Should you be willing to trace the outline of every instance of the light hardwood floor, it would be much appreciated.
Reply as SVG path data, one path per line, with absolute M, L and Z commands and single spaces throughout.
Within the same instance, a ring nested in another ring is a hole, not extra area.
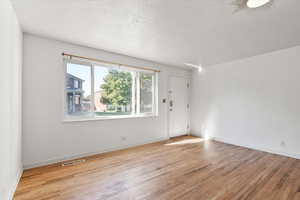
M 23 175 L 14 198 L 18 200 L 24 199 L 33 200 L 47 199 L 70 200 L 103 200 L 107 199 L 114 200 L 130 200 L 138 199 L 161 200 L 189 199 L 202 200 L 221 200 L 254 199 L 269 200 L 300 199 L 300 160 L 285 157 L 212 141 L 203 141 L 199 138 L 186 136 L 162 142 L 145 145 L 124 150 L 107 153 L 86 158 L 87 162 L 72 166 L 63 167 L 59 164 L 26 170 Z

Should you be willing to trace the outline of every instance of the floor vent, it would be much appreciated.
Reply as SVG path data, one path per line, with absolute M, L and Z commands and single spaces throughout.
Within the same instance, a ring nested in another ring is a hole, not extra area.
M 62 166 L 69 166 L 76 165 L 87 161 L 85 159 L 81 159 L 79 160 L 74 160 L 63 163 L 62 162 Z

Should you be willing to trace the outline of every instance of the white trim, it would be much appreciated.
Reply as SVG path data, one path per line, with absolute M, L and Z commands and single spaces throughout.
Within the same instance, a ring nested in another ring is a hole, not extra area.
M 155 75 L 155 89 L 154 87 L 155 91 L 155 95 L 154 93 L 155 97 L 155 105 L 154 110 L 156 115 L 159 115 L 159 86 L 158 88 L 159 82 L 159 73 L 156 72 Z
M 64 58 L 63 60 L 63 64 L 62 79 L 61 86 L 62 84 L 62 98 L 63 102 L 62 106 L 61 119 L 64 120 L 67 109 L 67 105 L 66 100 L 67 100 L 66 95 L 66 79 L 67 69 L 68 59 Z
M 140 115 L 140 97 L 141 99 L 140 94 L 140 81 L 141 83 L 140 77 L 140 73 L 136 73 L 136 89 L 135 87 L 136 93 L 136 114 L 139 115 Z
M 170 94 L 171 90 L 170 92 L 171 87 L 170 89 L 171 85 L 171 78 L 172 76 L 170 75 L 166 78 L 168 79 L 167 82 L 167 106 L 166 105 L 167 109 L 167 133 L 169 138 L 171 138 L 170 131 L 170 104 L 171 96 Z
M 138 107 L 139 113 L 137 114 L 144 115 L 158 115 L 158 74 L 160 73 L 156 72 L 150 73 L 149 72 L 145 74 L 147 74 L 152 76 L 151 86 L 152 88 L 152 108 L 151 112 L 141 112 L 140 107 L 140 102 L 141 96 L 140 92 L 141 90 L 140 85 L 141 81 L 140 76 L 141 78 L 140 73 L 138 73 L 138 77 L 137 81 L 139 82 L 138 88 L 137 86 L 138 92 L 137 96 L 139 101 L 137 105 L 139 105 Z
M 131 107 L 131 113 L 136 113 L 136 74 L 138 73 L 134 72 L 131 72 L 132 76 L 132 86 L 131 90 L 132 94 L 131 93 L 132 97 L 130 98 L 132 98 Z
M 124 119 L 141 118 L 153 118 L 158 117 L 158 115 L 148 114 L 142 115 L 144 114 L 140 114 L 138 115 L 126 115 L 108 116 L 102 116 L 104 117 L 98 116 L 91 116 L 90 118 L 78 117 L 65 117 L 63 120 L 63 122 L 72 122 L 89 121 L 107 120 Z
M 91 156 L 109 152 L 125 149 L 129 148 L 143 145 L 157 142 L 169 140 L 169 137 L 159 137 L 161 138 L 147 140 L 142 142 L 124 145 L 118 147 L 110 148 L 93 152 L 89 152 L 81 154 L 72 155 L 58 158 L 50 159 L 43 161 L 32 163 L 33 164 L 24 165 L 24 169 L 29 169 L 37 167 L 45 166 L 46 165 L 53 164 L 69 160 L 81 158 Z
M 18 183 L 19 183 L 23 173 L 23 169 L 20 169 L 12 186 L 11 187 L 10 191 L 9 192 L 9 200 L 12 200 L 17 189 Z
M 95 108 L 95 87 L 94 83 L 95 85 L 95 79 L 94 81 L 95 76 L 94 71 L 95 66 L 91 64 L 90 71 L 91 69 L 91 92 L 90 90 L 91 94 L 91 110 L 90 110 L 93 114 L 94 116 Z
M 189 106 L 188 107 L 188 124 L 189 128 L 187 130 L 187 134 L 190 135 L 191 135 L 191 92 L 192 94 L 191 87 L 191 82 L 189 78 L 187 78 L 187 84 L 190 86 L 186 89 L 188 90 L 188 95 L 187 99 L 188 97 L 187 101 Z
M 211 139 L 216 141 L 219 142 L 225 143 L 229 144 L 243 147 L 256 150 L 265 152 L 279 155 L 293 158 L 300 159 L 300 154 L 294 153 L 289 153 L 282 151 L 274 150 L 267 148 L 259 146 L 256 146 L 252 144 L 248 144 L 242 143 L 244 144 L 234 142 L 223 138 L 217 137 L 212 137 Z
M 156 84 L 155 85 L 156 81 L 155 83 L 156 76 L 156 72 L 152 77 L 152 112 L 150 113 L 156 113 L 156 99 L 155 97 L 156 93 L 155 89 L 156 91 L 156 86 L 155 88 Z

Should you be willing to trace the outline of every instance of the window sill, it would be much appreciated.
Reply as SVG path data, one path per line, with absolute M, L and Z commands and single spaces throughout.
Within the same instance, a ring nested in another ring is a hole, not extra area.
M 143 118 L 154 118 L 158 117 L 158 115 L 152 114 L 150 115 L 130 115 L 118 116 L 114 116 L 96 117 L 81 118 L 73 117 L 65 117 L 63 120 L 63 122 L 76 122 L 93 121 L 111 120 L 120 119 L 126 119 Z

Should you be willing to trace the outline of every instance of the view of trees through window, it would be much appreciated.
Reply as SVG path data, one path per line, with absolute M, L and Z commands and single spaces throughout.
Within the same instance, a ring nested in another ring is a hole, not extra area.
M 98 90 L 99 95 L 95 95 L 95 101 L 97 101 L 98 105 L 101 105 L 101 108 L 96 107 L 95 113 L 98 115 L 126 115 L 131 114 L 132 110 L 132 86 L 133 80 L 132 73 L 126 71 L 114 70 L 108 70 L 104 77 L 99 74 L 95 73 L 95 80 L 102 78 L 103 81 L 95 85 L 95 90 Z
M 149 113 L 154 113 L 154 103 L 155 73 L 131 71 L 106 67 L 90 65 L 83 65 L 71 63 L 67 63 L 66 86 L 66 113 L 70 116 L 108 116 L 127 115 Z

